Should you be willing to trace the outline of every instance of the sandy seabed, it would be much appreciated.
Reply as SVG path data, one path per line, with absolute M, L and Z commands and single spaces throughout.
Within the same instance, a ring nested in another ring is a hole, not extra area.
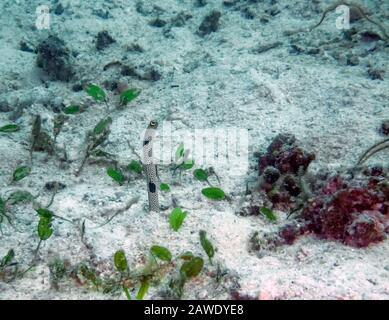
M 320 240 L 310 236 L 302 237 L 294 244 L 261 254 L 248 250 L 249 237 L 256 231 L 265 232 L 278 228 L 260 216 L 243 217 L 236 214 L 247 201 L 245 194 L 246 181 L 258 177 L 256 152 L 264 152 L 276 134 L 288 132 L 296 136 L 300 146 L 317 154 L 309 170 L 352 166 L 365 149 L 381 139 L 377 130 L 383 119 L 389 118 L 389 45 L 383 40 L 349 41 L 346 32 L 335 27 L 336 14 L 331 12 L 320 27 L 310 32 L 292 32 L 299 29 L 306 29 L 318 22 L 322 13 L 333 1 L 286 0 L 270 1 L 175 0 L 153 1 L 87 1 L 65 0 L 47 2 L 51 9 L 50 30 L 36 30 L 36 10 L 41 1 L 2 0 L 0 7 L 0 125 L 15 122 L 22 130 L 12 134 L 0 134 L 0 194 L 4 196 L 15 189 L 29 190 L 41 203 L 48 203 L 51 194 L 44 189 L 47 182 L 58 181 L 66 185 L 56 196 L 50 210 L 70 220 L 85 220 L 85 239 L 91 245 L 88 249 L 80 240 L 80 230 L 64 221 L 54 220 L 54 235 L 41 246 L 36 267 L 11 283 L 0 282 L 0 299 L 126 299 L 121 292 L 105 294 L 76 284 L 70 279 L 62 281 L 55 289 L 50 280 L 49 262 L 55 259 L 68 260 L 72 265 L 92 261 L 101 275 L 113 272 L 112 256 L 116 250 L 123 249 L 131 266 L 142 266 L 150 246 L 157 244 L 167 246 L 175 257 L 188 250 L 205 258 L 205 270 L 185 287 L 183 299 L 230 299 L 232 292 L 258 299 L 389 299 L 389 244 L 387 240 L 363 249 L 355 249 L 336 242 Z M 88 163 L 79 177 L 74 176 L 85 150 L 85 135 L 101 118 L 105 111 L 104 104 L 95 102 L 82 91 L 75 91 L 74 85 L 92 83 L 104 86 L 112 105 L 118 105 L 118 94 L 106 88 L 116 81 L 142 90 L 141 95 L 127 107 L 112 113 L 111 133 L 103 150 L 115 155 L 121 164 L 138 159 L 128 146 L 128 141 L 138 148 L 140 134 L 152 118 L 162 122 L 172 120 L 176 129 L 191 131 L 198 128 L 242 128 L 249 131 L 249 167 L 239 175 L 231 175 L 228 163 L 215 168 L 225 192 L 230 195 L 231 201 L 213 202 L 205 199 L 200 191 L 206 185 L 194 180 L 191 171 L 183 172 L 181 179 L 168 168 L 160 167 L 161 180 L 171 185 L 171 193 L 161 195 L 161 203 L 170 208 L 158 214 L 146 212 L 147 196 L 145 178 L 132 176 L 130 183 L 120 186 L 108 176 L 104 165 Z M 51 133 L 58 107 L 71 104 L 85 105 L 85 113 L 69 117 L 57 139 L 57 147 L 66 148 L 68 162 L 64 167 L 56 156 L 34 151 L 31 174 L 19 182 L 10 183 L 15 167 L 29 163 L 31 126 L 35 115 L 41 114 L 43 127 Z M 17 231 L 4 221 L 0 241 L 0 258 L 13 248 L 21 269 L 26 268 L 38 243 L 36 214 L 31 204 L 12 207 Z M 71 53 L 70 59 L 75 75 L 70 81 L 53 81 L 37 66 L 35 48 L 51 34 L 61 38 Z M 213 260 L 228 272 L 221 284 L 210 276 L 216 267 L 209 264 L 199 243 L 199 230 L 204 230 L 217 250 Z M 168 224 L 172 195 L 188 214 L 179 232 L 172 232 Z M 382 0 L 360 2 L 378 21 L 389 21 L 389 2 Z M 205 35 L 198 31 L 202 21 L 213 9 L 221 13 L 218 29 Z M 139 202 L 101 228 L 95 228 L 106 220 L 107 213 L 124 206 L 131 199 L 140 196 Z M 105 29 L 115 41 L 102 50 L 96 50 L 96 35 Z M 166 280 L 150 288 L 146 299 L 162 299 Z M 355 22 L 357 35 L 367 31 L 379 33 L 379 29 L 365 21 Z M 368 161 L 387 163 L 387 150 Z M 279 225 L 285 221 L 288 212 L 276 211 Z M 381 70 L 382 79 L 376 79 L 370 74 L 372 70 Z M 21 50 L 21 41 L 33 50 Z M 54 14 L 59 2 L 63 8 Z

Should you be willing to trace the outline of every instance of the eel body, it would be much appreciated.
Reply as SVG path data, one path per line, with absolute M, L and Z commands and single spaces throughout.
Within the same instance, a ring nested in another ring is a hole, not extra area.
M 149 205 L 149 211 L 159 212 L 160 208 L 159 205 L 157 185 L 158 180 L 157 171 L 157 165 L 154 160 L 153 155 L 153 143 L 155 139 L 156 134 L 156 130 L 158 125 L 156 121 L 151 121 L 149 125 L 146 130 L 143 142 L 143 163 L 146 175 L 148 195 Z

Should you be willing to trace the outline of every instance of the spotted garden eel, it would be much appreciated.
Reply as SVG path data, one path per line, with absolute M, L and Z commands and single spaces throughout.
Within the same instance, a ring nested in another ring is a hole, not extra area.
M 149 203 L 149 211 L 159 212 L 160 209 L 159 204 L 157 186 L 158 177 L 157 174 L 157 165 L 154 161 L 153 156 L 153 143 L 155 139 L 156 131 L 158 124 L 156 120 L 151 120 L 146 130 L 143 142 L 143 163 L 145 170 L 147 182 L 148 197 Z

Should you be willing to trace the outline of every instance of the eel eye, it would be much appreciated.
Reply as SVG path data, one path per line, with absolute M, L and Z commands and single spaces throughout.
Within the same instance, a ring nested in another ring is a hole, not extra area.
M 155 120 L 151 120 L 153 121 L 150 121 L 150 126 L 152 127 L 156 127 L 157 126 L 157 122 Z

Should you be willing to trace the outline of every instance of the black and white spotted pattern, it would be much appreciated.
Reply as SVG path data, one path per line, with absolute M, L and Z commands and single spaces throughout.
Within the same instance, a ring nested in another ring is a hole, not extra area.
M 143 143 L 143 162 L 146 174 L 148 195 L 149 205 L 149 211 L 159 212 L 160 208 L 159 206 L 158 193 L 158 185 L 157 168 L 157 164 L 153 160 L 153 151 L 152 149 L 153 145 L 153 141 L 155 138 L 157 124 L 155 121 L 151 121 L 146 131 Z

